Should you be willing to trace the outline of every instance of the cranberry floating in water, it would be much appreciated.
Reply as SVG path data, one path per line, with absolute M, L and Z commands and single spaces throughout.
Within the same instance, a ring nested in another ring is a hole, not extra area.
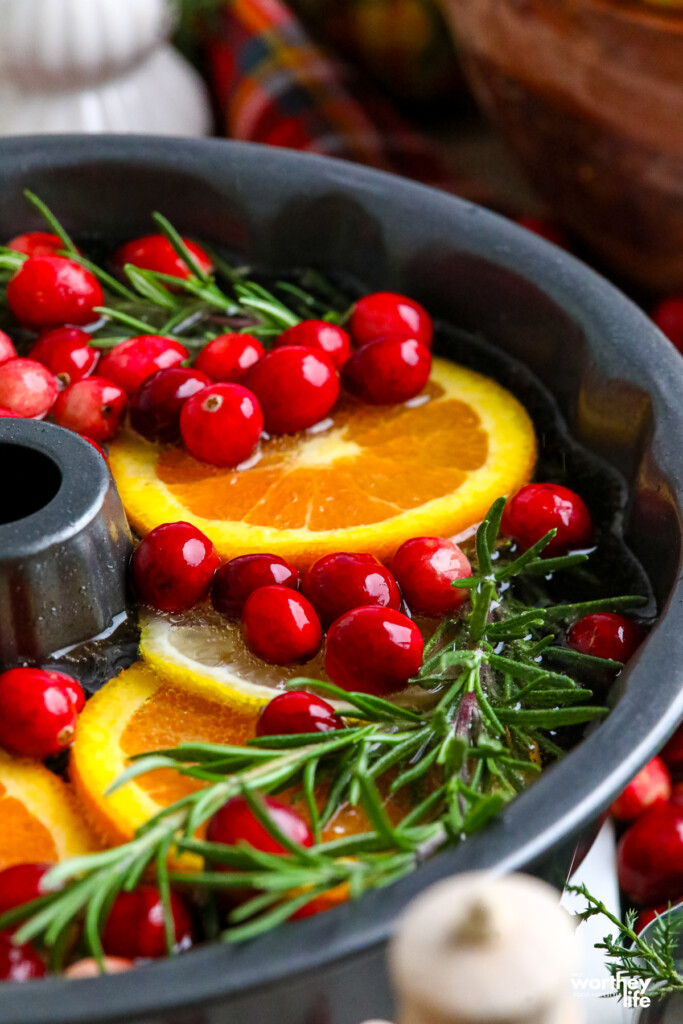
M 282 585 L 297 591 L 299 582 L 299 573 L 295 566 L 279 556 L 262 553 L 256 553 L 236 557 L 230 560 L 219 568 L 214 577 L 211 596 L 213 606 L 220 614 L 229 619 L 240 617 L 244 605 L 250 594 L 258 588 L 273 585 Z
M 60 674 L 31 668 L 15 668 L 0 674 L 0 745 L 12 753 L 22 756 L 41 760 L 58 754 L 70 746 L 75 736 L 77 716 L 72 690 L 65 686 Z
M 254 590 L 248 598 L 242 612 L 242 622 L 246 644 L 254 654 L 273 664 L 286 665 L 307 661 L 317 653 L 321 643 L 321 628 L 319 618 L 313 607 L 307 599 L 287 586 L 271 585 Z
M 567 632 L 567 642 L 570 648 L 581 653 L 625 663 L 630 659 L 644 639 L 645 633 L 638 624 L 615 613 L 601 612 L 585 616 L 575 622 Z
M 58 396 L 59 390 L 56 378 L 44 365 L 32 359 L 14 358 L 0 364 L 0 406 L 9 410 L 24 418 L 34 418 L 43 417 L 50 410 Z
M 423 306 L 406 296 L 390 292 L 377 292 L 359 299 L 354 308 L 350 322 L 351 333 L 357 345 L 362 346 L 376 339 L 392 335 L 405 338 L 413 338 L 428 348 L 432 345 L 433 327 L 431 318 Z
M 343 378 L 345 388 L 361 400 L 372 405 L 391 405 L 405 402 L 417 396 L 423 389 L 428 381 L 431 368 L 431 355 L 428 349 L 414 338 L 391 336 L 369 342 L 353 354 L 344 367 Z
M 150 531 L 141 541 L 134 554 L 132 565 L 135 588 L 141 600 L 146 604 L 160 611 L 171 612 L 181 612 L 192 607 L 207 595 L 215 572 L 218 566 L 218 558 L 213 544 L 200 530 L 186 522 L 166 523 Z
M 262 852 L 273 854 L 286 854 L 286 850 L 258 819 L 244 797 L 236 796 L 227 801 L 210 819 L 207 829 L 207 841 L 234 847 L 242 843 Z M 291 808 L 271 797 L 263 797 L 262 801 L 269 816 L 280 831 L 292 842 L 303 847 L 312 847 L 313 837 L 304 819 Z
M 131 960 L 140 959 L 154 959 L 166 956 L 167 950 L 163 906 L 158 889 L 151 885 L 141 885 L 129 892 L 119 891 L 113 902 L 102 933 L 102 946 L 107 955 Z M 170 899 L 174 930 L 174 948 L 180 951 L 192 946 L 194 930 L 189 910 L 185 901 L 177 892 L 171 892 Z
M 324 732 L 344 728 L 344 722 L 335 712 L 333 707 L 323 699 L 307 692 L 291 690 L 277 695 L 264 707 L 259 716 L 256 729 L 256 736 L 267 736 Z
M 211 385 L 189 398 L 182 407 L 180 418 L 180 428 L 183 441 L 189 452 L 199 460 L 223 467 L 234 467 L 250 458 L 263 432 L 263 414 L 257 398 L 250 390 L 238 384 L 219 383 Z
M 421 537 L 408 540 L 397 551 L 392 563 L 392 568 L 409 608 L 414 612 L 431 616 L 446 615 L 455 611 L 467 600 L 469 593 L 466 589 L 460 589 L 453 586 L 453 581 L 470 577 L 472 573 L 468 558 L 453 541 L 441 538 Z
M 266 429 L 269 433 L 280 434 L 292 433 L 312 427 L 330 414 L 338 398 L 340 389 L 338 376 L 333 363 L 327 354 L 301 346 L 286 346 L 269 351 L 250 371 L 246 381 L 247 385 L 256 395 L 262 407 Z
M 345 613 L 330 628 L 327 635 L 325 662 L 326 671 L 334 683 L 347 690 L 383 695 L 402 689 L 420 669 L 423 652 L 423 640 L 419 629 L 408 617 L 392 609 L 373 607 L 361 607 Z
M 106 441 L 113 437 L 118 430 L 127 404 L 126 394 L 120 386 L 100 377 L 89 377 L 76 382 L 67 388 L 58 396 L 52 409 L 52 414 L 57 424 L 86 436 L 95 441 Z
M 36 329 L 58 327 L 68 324 L 78 326 L 90 323 L 97 319 L 94 309 L 104 304 L 104 296 L 98 281 L 91 272 L 74 261 L 62 256 L 38 256 L 28 258 L 15 273 L 7 285 L 7 299 L 9 307 L 20 323 L 27 327 Z
M 166 237 L 161 234 L 150 234 L 131 241 L 121 246 L 114 255 L 113 261 L 116 266 L 122 267 L 128 264 L 144 269 L 185 279 L 190 277 L 191 271 L 187 264 L 177 253 Z M 202 247 L 184 237 L 183 242 L 202 271 L 209 274 L 213 272 L 212 261 Z
M 302 346 L 324 352 L 332 361 L 339 371 L 351 355 L 351 342 L 348 333 L 341 327 L 323 320 L 305 320 L 287 329 L 277 338 L 274 344 L 275 348 L 286 346 Z
M 212 383 L 207 376 L 196 369 L 175 366 L 167 369 L 159 370 L 145 379 L 130 401 L 130 422 L 132 427 L 146 439 L 163 443 L 174 443 L 180 440 L 180 417 L 183 406 L 188 399 Z
M 50 891 L 43 887 L 44 878 L 55 864 L 49 863 L 24 863 L 11 866 L 0 871 L 0 914 L 33 901 L 45 895 Z
M 560 556 L 570 551 L 590 545 L 593 539 L 593 525 L 589 511 L 580 496 L 573 491 L 561 485 L 549 483 L 532 483 L 521 488 L 506 504 L 502 519 L 502 530 L 524 550 L 532 546 L 552 529 L 557 529 L 557 534 L 544 550 L 541 557 Z
M 214 338 L 200 352 L 195 362 L 195 368 L 205 374 L 212 380 L 217 382 L 244 383 L 249 370 L 265 355 L 266 351 L 259 341 L 247 334 L 226 334 Z
M 5 247 L 29 257 L 57 255 L 64 248 L 64 241 L 56 234 L 45 232 L 30 232 L 17 235 L 7 242 Z
M 80 328 L 70 327 L 62 327 L 43 332 L 30 351 L 30 358 L 40 362 L 50 370 L 64 387 L 92 374 L 96 367 L 101 353 L 91 345 L 91 336 Z
M 131 338 L 116 345 L 103 359 L 99 368 L 99 375 L 119 385 L 129 396 L 135 393 L 144 381 L 157 371 L 179 365 L 190 357 L 188 351 L 180 342 L 173 338 L 150 335 Z
M 312 565 L 305 574 L 302 584 L 302 592 L 312 603 L 324 624 L 328 625 L 345 612 L 357 607 L 371 605 L 400 609 L 401 596 L 392 573 L 371 554 L 335 553 L 324 556 Z

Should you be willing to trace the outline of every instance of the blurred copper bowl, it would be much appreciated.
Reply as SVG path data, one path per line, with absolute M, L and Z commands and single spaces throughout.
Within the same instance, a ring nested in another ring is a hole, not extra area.
M 643 286 L 664 291 L 683 290 L 683 11 L 629 0 L 443 0 L 460 44 L 465 70 L 479 99 L 525 165 L 537 189 L 548 200 L 556 214 L 612 268 Z

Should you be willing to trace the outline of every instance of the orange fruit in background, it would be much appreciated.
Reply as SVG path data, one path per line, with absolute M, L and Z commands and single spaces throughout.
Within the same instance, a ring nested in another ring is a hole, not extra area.
M 368 406 L 346 396 L 328 420 L 303 433 L 264 440 L 249 463 L 233 471 L 197 461 L 181 447 L 162 447 L 146 441 L 130 430 L 119 434 L 110 449 L 110 466 L 131 524 L 141 535 L 163 523 L 181 520 L 191 522 L 211 538 L 223 558 L 260 551 L 278 554 L 303 566 L 332 551 L 364 551 L 386 559 L 408 538 L 422 535 L 451 536 L 480 521 L 496 497 L 516 491 L 532 474 L 536 456 L 536 442 L 532 422 L 523 406 L 495 381 L 438 357 L 433 363 L 431 380 L 421 395 L 402 405 L 386 407 Z

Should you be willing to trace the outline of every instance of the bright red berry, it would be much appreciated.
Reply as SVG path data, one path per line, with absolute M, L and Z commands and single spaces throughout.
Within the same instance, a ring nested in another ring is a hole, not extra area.
M 143 538 L 135 551 L 132 562 L 133 578 L 137 592 L 142 602 L 160 611 L 177 612 L 189 609 L 207 596 L 214 574 L 218 566 L 218 557 L 213 544 L 200 530 L 187 522 L 175 522 L 161 525 L 154 529 Z
M 244 383 L 248 372 L 265 354 L 266 350 L 258 340 L 247 334 L 233 334 L 220 335 L 211 341 L 199 352 L 194 367 L 216 382 Z
M 679 898 L 683 892 L 683 806 L 674 803 L 658 802 L 645 811 L 630 827 L 621 840 L 618 847 L 618 873 L 620 886 L 628 900 L 638 905 L 654 905 Z
M 373 405 L 388 405 L 406 402 L 420 393 L 428 381 L 431 368 L 431 355 L 428 349 L 415 339 L 391 336 L 369 342 L 354 353 L 345 365 L 343 376 L 344 385 L 351 393 L 363 401 Z
M 5 247 L 29 257 L 55 255 L 64 249 L 64 243 L 58 235 L 52 233 L 36 231 L 17 235 L 8 242 Z
M 103 293 L 98 281 L 91 272 L 72 260 L 59 256 L 37 256 L 28 258 L 15 273 L 7 285 L 7 299 L 9 307 L 15 316 L 24 326 L 37 329 L 57 327 L 65 324 L 82 325 L 90 323 L 98 317 L 93 308 L 103 305 Z
M 3 407 L 0 407 L 0 418 L 23 418 L 19 414 L 11 410 L 9 410 Z
M 326 353 L 338 370 L 342 368 L 351 354 L 351 341 L 347 332 L 339 326 L 323 320 L 305 320 L 285 330 L 276 340 L 274 344 L 275 349 L 285 346 L 302 346 Z
M 683 296 L 673 296 L 662 301 L 652 312 L 652 319 L 659 328 L 679 350 L 683 353 Z
M 298 345 L 272 349 L 249 371 L 246 384 L 256 395 L 262 406 L 266 430 L 273 434 L 293 433 L 311 427 L 328 416 L 335 404 L 339 395 L 339 380 L 333 362 L 326 354 Z
M 393 292 L 379 292 L 362 297 L 355 305 L 350 322 L 351 333 L 357 345 L 361 346 L 379 338 L 390 336 L 415 339 L 427 348 L 431 347 L 433 335 L 433 326 L 431 318 L 422 305 L 407 297 Z
M 81 435 L 85 441 L 87 441 L 91 446 L 95 448 L 102 457 L 107 461 L 107 454 L 101 446 L 95 441 L 91 438 L 85 435 Z
M 570 648 L 581 653 L 625 663 L 630 659 L 644 639 L 644 631 L 638 624 L 618 614 L 609 612 L 602 612 L 587 615 L 576 621 L 567 631 L 567 642 Z
M 431 616 L 446 615 L 455 611 L 467 600 L 468 591 L 454 587 L 452 582 L 472 576 L 470 561 L 457 545 L 449 539 L 429 537 L 420 537 L 407 540 L 397 551 L 392 563 L 392 569 L 407 603 L 412 612 Z
M 42 418 L 50 409 L 58 396 L 59 390 L 56 379 L 46 367 L 32 359 L 16 358 L 0 364 L 0 406 L 10 410 L 25 418 Z
M 246 600 L 252 592 L 262 587 L 278 585 L 297 590 L 299 583 L 299 573 L 295 566 L 279 556 L 262 553 L 254 553 L 233 558 L 220 567 L 214 577 L 211 596 L 213 607 L 226 618 L 239 618 Z
M 683 773 L 683 726 L 680 726 L 666 744 L 660 753 L 662 759 L 672 773 L 677 777 Z
M 371 554 L 335 553 L 324 556 L 313 564 L 307 571 L 302 582 L 302 592 L 314 606 L 324 624 L 328 625 L 344 613 L 354 608 L 369 605 L 399 609 L 401 604 L 401 596 L 394 578 L 389 570 Z
M 14 359 L 18 356 L 16 350 L 9 336 L 4 332 L 0 330 L 0 365 L 11 359 Z
M 563 229 L 555 222 L 547 218 L 528 215 L 524 215 L 516 219 L 517 224 L 560 247 L 568 250 L 570 249 L 569 240 Z
M 170 368 L 159 370 L 146 378 L 130 401 L 130 423 L 135 430 L 148 440 L 164 443 L 177 443 L 180 439 L 180 415 L 183 406 L 188 399 L 210 385 L 211 381 L 206 375 L 196 369 L 175 366 Z
M 66 388 L 58 397 L 52 410 L 53 417 L 58 425 L 84 435 L 96 441 L 106 441 L 115 435 L 119 428 L 127 403 L 126 393 L 118 385 L 99 377 L 91 377 L 80 380 Z
M 128 959 L 153 959 L 167 956 L 163 906 L 159 892 L 155 886 L 142 884 L 130 892 L 120 891 L 115 898 L 102 932 L 102 945 L 106 955 Z M 174 949 L 181 951 L 191 947 L 193 940 L 193 928 L 191 916 L 185 900 L 176 892 L 171 892 L 170 900 L 175 940 Z
M 242 622 L 246 644 L 254 654 L 273 664 L 286 665 L 309 660 L 318 652 L 321 642 L 321 628 L 319 619 L 313 607 L 307 599 L 287 586 L 271 585 L 254 590 L 247 599 L 242 612 Z
M 655 757 L 636 775 L 612 804 L 609 812 L 618 820 L 627 821 L 635 820 L 649 807 L 658 802 L 669 800 L 672 791 L 671 778 L 665 764 L 659 757 Z
M 99 351 L 91 345 L 91 335 L 79 328 L 63 327 L 47 331 L 41 334 L 29 353 L 30 357 L 46 366 L 64 387 L 92 374 L 98 362 L 100 355 Z
M 263 430 L 263 415 L 259 402 L 254 394 L 241 385 L 228 383 L 212 384 L 186 401 L 181 411 L 180 424 L 182 439 L 189 452 L 197 459 L 219 466 L 234 467 L 248 459 L 254 451 Z
M 330 628 L 327 635 L 325 667 L 331 681 L 347 690 L 383 695 L 399 690 L 420 670 L 423 653 L 423 639 L 418 627 L 405 615 L 392 609 L 373 607 L 360 607 L 344 614 Z
M 11 866 L 0 871 L 0 914 L 37 899 L 51 891 L 41 887 L 45 877 L 54 865 L 49 863 L 24 863 Z
M 176 366 L 189 358 L 189 352 L 180 342 L 173 338 L 150 335 L 131 338 L 118 344 L 105 356 L 99 368 L 99 375 L 121 386 L 130 397 L 148 377 L 160 370 Z
M 213 816 L 209 821 L 207 829 L 207 841 L 232 846 L 246 844 L 261 852 L 273 854 L 283 854 L 287 851 L 271 834 L 254 814 L 245 798 L 241 796 L 236 796 L 227 801 Z M 276 799 L 263 796 L 262 801 L 277 828 L 292 842 L 304 847 L 312 847 L 313 837 L 304 819 L 292 809 Z
M 16 668 L 0 674 L 0 744 L 7 750 L 18 755 L 42 760 L 59 753 L 71 745 L 75 735 L 77 712 L 72 695 L 59 678 L 60 674 L 29 668 Z
M 46 965 L 31 942 L 20 945 L 15 945 L 11 932 L 5 931 L 0 933 L 0 981 L 24 982 L 42 978 L 46 975 L 47 971 Z
M 344 722 L 335 712 L 333 707 L 321 698 L 303 691 L 291 691 L 277 695 L 262 710 L 257 721 L 256 736 L 265 736 L 299 734 L 311 732 L 323 732 L 344 728 Z
M 131 241 L 121 246 L 114 255 L 113 261 L 116 266 L 123 267 L 127 264 L 132 264 L 137 267 L 185 279 L 190 277 L 191 272 L 188 266 L 176 252 L 166 237 L 161 234 L 151 234 Z M 205 250 L 187 238 L 183 238 L 184 243 L 202 271 L 209 274 L 213 272 L 213 265 Z
M 77 713 L 81 712 L 85 706 L 86 698 L 83 688 L 77 680 L 68 674 L 54 670 L 45 670 L 47 675 L 51 678 L 54 683 L 63 687 L 68 694 Z
M 591 516 L 585 504 L 579 495 L 564 486 L 548 483 L 532 483 L 521 488 L 506 504 L 502 519 L 502 530 L 525 551 L 552 529 L 557 529 L 557 534 L 542 552 L 542 557 L 560 556 L 573 549 L 587 547 L 593 541 L 593 526 Z

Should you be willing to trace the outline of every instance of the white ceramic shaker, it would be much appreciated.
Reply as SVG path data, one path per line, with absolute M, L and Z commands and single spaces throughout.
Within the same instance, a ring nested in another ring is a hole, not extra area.
M 211 113 L 206 89 L 199 75 L 169 43 L 177 11 L 173 0 L 0 0 L 0 135 L 66 132 L 127 132 L 195 136 L 207 135 L 211 127 Z

